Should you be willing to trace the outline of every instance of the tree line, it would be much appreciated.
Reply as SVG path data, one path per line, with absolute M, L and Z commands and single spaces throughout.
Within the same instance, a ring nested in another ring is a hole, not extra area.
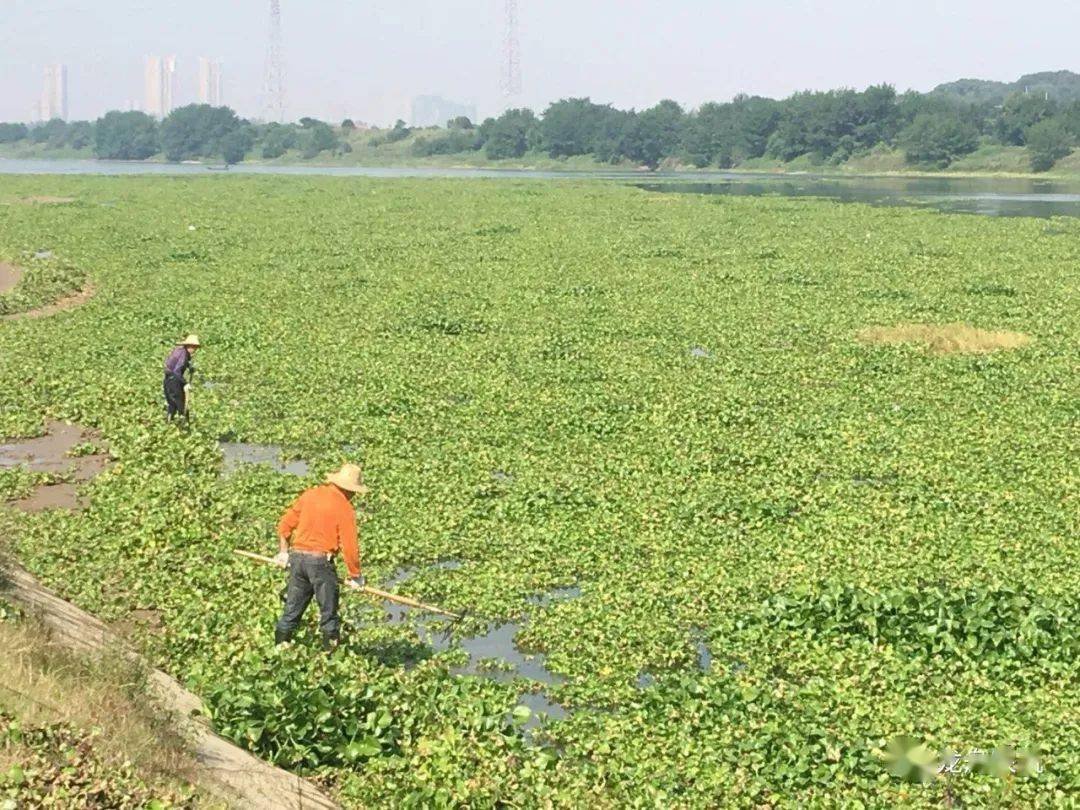
M 413 132 L 400 120 L 391 128 L 368 135 L 366 146 L 378 147 L 411 139 L 407 151 L 418 157 L 481 151 L 490 160 L 517 158 L 540 151 L 554 158 L 589 156 L 600 162 L 637 164 L 655 168 L 665 163 L 730 169 L 758 157 L 786 162 L 801 160 L 812 165 L 837 165 L 880 149 L 900 149 L 911 167 L 943 168 L 986 143 L 1026 147 L 1034 171 L 1046 171 L 1080 143 L 1080 75 L 1065 72 L 1028 75 L 1012 85 L 970 79 L 942 86 L 929 93 L 898 93 L 890 85 L 798 93 L 782 100 L 743 95 L 724 103 L 709 102 L 692 111 L 669 99 L 643 110 L 623 110 L 585 98 L 559 99 L 538 115 L 529 109 L 510 109 L 477 125 L 466 118 L 452 119 L 445 128 Z M 250 155 L 270 160 L 294 151 L 309 159 L 325 153 L 340 154 L 352 151 L 355 126 L 349 119 L 336 126 L 310 117 L 288 124 L 249 122 L 227 107 L 190 105 L 176 109 L 160 122 L 140 112 L 110 112 L 93 122 L 52 121 L 38 125 L 0 124 L 0 143 L 26 140 L 54 147 L 91 148 L 102 159 L 142 160 L 162 153 L 170 161 L 216 157 L 233 164 Z
M 898 93 L 888 84 L 863 89 L 797 93 L 784 101 L 742 95 L 727 103 L 707 103 L 690 112 L 670 99 L 642 111 L 622 110 L 584 98 L 566 99 L 551 104 L 539 117 L 528 109 L 510 110 L 479 126 L 470 148 L 483 150 L 490 159 L 520 157 L 530 150 L 541 150 L 554 158 L 588 154 L 605 163 L 628 161 L 654 168 L 666 162 L 702 167 L 731 168 L 757 157 L 789 162 L 800 158 L 813 165 L 838 165 L 881 148 L 899 148 L 910 166 L 942 169 L 986 143 L 1027 147 L 1033 171 L 1046 171 L 1080 143 L 1080 99 L 1065 103 L 1047 97 L 1018 91 L 999 103 L 963 101 L 943 94 Z M 449 131 L 418 148 L 439 152 L 443 143 L 456 147 L 462 137 Z
M 324 152 L 348 151 L 348 144 L 342 142 L 337 129 L 326 123 L 312 118 L 303 118 L 296 124 L 257 124 L 241 119 L 231 108 L 195 104 L 177 108 L 160 122 L 140 111 L 111 111 L 93 122 L 82 121 L 67 123 L 58 119 L 30 127 L 20 123 L 0 123 L 0 143 L 26 141 L 54 148 L 92 149 L 96 158 L 116 160 L 144 160 L 162 153 L 167 161 L 177 162 L 205 158 L 220 159 L 227 163 L 239 163 L 254 151 L 268 159 L 282 156 L 289 150 L 299 150 L 304 157 L 313 158 Z

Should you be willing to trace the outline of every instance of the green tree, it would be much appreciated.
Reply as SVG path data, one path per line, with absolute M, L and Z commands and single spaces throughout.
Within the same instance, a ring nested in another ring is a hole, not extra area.
M 28 129 L 25 124 L 19 123 L 0 123 L 0 143 L 13 143 L 27 138 L 29 134 Z
M 631 112 L 624 111 L 605 105 L 603 113 L 593 133 L 592 152 L 597 160 L 614 163 L 625 158 L 628 147 L 628 141 L 636 115 Z
M 552 102 L 543 113 L 541 127 L 541 135 L 544 149 L 554 158 L 587 154 L 594 150 L 598 134 L 606 114 L 604 106 L 592 103 L 589 98 L 571 98 Z
M 531 110 L 524 108 L 507 110 L 498 119 L 488 118 L 480 128 L 480 136 L 486 156 L 490 159 L 501 159 L 521 157 L 529 150 L 538 146 L 541 139 L 539 121 Z
M 471 150 L 477 148 L 477 138 L 474 132 L 467 130 L 451 130 L 431 138 L 420 136 L 411 144 L 411 151 L 413 155 L 423 157 L 439 154 L 453 154 Z
M 339 146 L 339 140 L 330 126 L 322 122 L 317 122 L 308 129 L 303 144 L 303 156 L 308 159 L 312 158 L 325 151 L 335 151 Z
M 254 143 L 254 137 L 250 127 L 243 126 L 230 132 L 223 137 L 220 142 L 221 155 L 226 164 L 234 164 L 242 162 Z
M 682 131 L 685 121 L 685 116 L 680 104 L 671 100 L 664 100 L 655 106 L 638 114 L 633 123 L 627 136 L 626 157 L 655 169 L 662 160 L 675 154 L 682 140 Z
M 466 116 L 458 116 L 447 121 L 447 128 L 451 130 L 474 130 L 474 123 Z
M 92 122 L 86 121 L 77 121 L 69 124 L 67 128 L 66 137 L 66 143 L 73 148 L 78 149 L 83 149 L 92 145 L 94 141 L 94 126 Z
M 1041 172 L 1049 170 L 1058 160 L 1070 154 L 1075 142 L 1073 136 L 1062 119 L 1056 118 L 1049 118 L 1036 123 L 1026 130 L 1025 139 L 1030 155 L 1032 171 Z
M 724 167 L 731 166 L 731 144 L 733 132 L 733 105 L 709 102 L 704 104 L 695 112 L 687 117 L 683 131 L 683 141 L 682 146 L 684 154 L 691 163 L 700 168 L 716 163 Z
M 347 118 L 342 121 L 340 128 L 344 131 L 351 131 L 356 129 L 356 125 L 352 119 Z
M 283 156 L 288 150 L 297 147 L 298 141 L 294 126 L 274 122 L 267 125 L 262 137 L 261 155 L 264 159 L 273 159 Z
M 222 154 L 224 140 L 229 134 L 242 127 L 242 123 L 233 110 L 227 107 L 215 107 L 204 104 L 194 104 L 178 108 L 170 113 L 161 124 L 160 141 L 167 160 L 176 162 L 193 158 Z
M 913 164 L 931 165 L 944 168 L 957 158 L 975 150 L 978 145 L 978 132 L 972 125 L 964 121 L 956 114 L 950 116 L 921 113 L 915 119 L 901 134 L 899 140 L 907 162 Z
M 95 155 L 101 159 L 134 160 L 143 160 L 157 153 L 159 149 L 157 124 L 150 116 L 138 111 L 112 111 L 96 121 L 94 129 Z
M 394 127 L 386 134 L 385 138 L 387 143 L 393 143 L 398 142 L 407 138 L 411 131 L 402 119 L 398 119 L 395 123 Z
M 1006 99 L 1000 111 L 996 124 L 995 135 L 1003 144 L 1024 145 L 1027 131 L 1033 126 L 1043 120 L 1051 117 L 1057 112 L 1057 103 L 1040 95 L 1034 95 L 1022 93 L 1015 93 Z
M 55 118 L 33 127 L 30 131 L 31 140 L 35 143 L 40 144 L 46 143 L 52 148 L 57 148 L 64 145 L 67 132 L 67 124 L 61 119 Z

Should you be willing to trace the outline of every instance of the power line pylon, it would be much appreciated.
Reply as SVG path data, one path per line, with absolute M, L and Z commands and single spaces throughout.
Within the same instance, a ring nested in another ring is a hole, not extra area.
M 267 52 L 263 107 L 264 116 L 269 121 L 284 122 L 286 105 L 285 76 L 280 0 L 270 0 L 269 42 Z
M 500 72 L 500 89 L 503 96 L 504 106 L 507 109 L 514 107 L 519 99 L 522 89 L 520 57 L 520 46 L 518 32 L 518 5 L 517 0 L 504 0 L 504 35 L 502 61 Z

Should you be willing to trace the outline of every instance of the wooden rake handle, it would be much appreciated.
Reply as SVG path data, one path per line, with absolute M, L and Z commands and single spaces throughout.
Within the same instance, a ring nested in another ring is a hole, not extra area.
M 365 586 L 359 590 L 367 595 L 388 600 L 399 604 L 444 616 L 457 620 L 462 618 L 459 614 L 453 613 L 425 603 L 403 596 L 391 593 L 368 586 Z M 274 559 L 266 556 L 234 548 L 234 554 L 266 565 L 275 565 Z

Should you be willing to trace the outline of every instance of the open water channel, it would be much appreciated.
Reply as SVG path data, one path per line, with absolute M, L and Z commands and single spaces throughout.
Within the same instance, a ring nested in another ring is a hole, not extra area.
M 241 174 L 311 176 L 355 176 L 381 178 L 434 177 L 566 180 L 597 179 L 628 183 L 650 191 L 755 196 L 805 197 L 883 205 L 927 207 L 945 211 L 997 216 L 1080 216 L 1080 181 L 1069 182 L 1034 178 L 897 177 L 887 176 L 835 176 L 803 174 L 759 174 L 721 171 L 659 172 L 624 170 L 572 171 L 459 168 L 336 167 L 332 166 L 237 164 L 227 172 L 210 172 L 203 165 L 81 160 L 0 159 L 0 174 L 123 175 L 129 174 L 223 176 Z

